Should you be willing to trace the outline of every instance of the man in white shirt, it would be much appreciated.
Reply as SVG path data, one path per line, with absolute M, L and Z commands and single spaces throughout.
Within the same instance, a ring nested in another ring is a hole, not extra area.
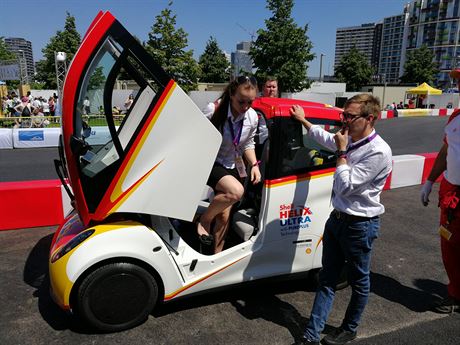
M 83 102 L 83 114 L 85 115 L 89 115 L 90 113 L 90 101 L 88 97 L 86 96 Z
M 390 147 L 375 131 L 374 126 L 380 110 L 379 100 L 371 95 L 359 94 L 347 100 L 342 114 L 343 128 L 334 135 L 311 123 L 306 119 L 302 107 L 294 105 L 291 109 L 291 116 L 300 122 L 308 131 L 309 136 L 324 146 L 336 151 L 337 163 L 333 184 L 332 203 L 334 209 L 326 223 L 323 238 L 323 253 L 319 284 L 310 318 L 303 337 L 298 344 L 319 344 L 321 334 L 331 309 L 335 293 L 335 287 L 342 269 L 346 264 L 349 282 L 352 288 L 352 295 L 341 326 L 323 339 L 323 343 L 333 345 L 346 343 L 356 338 L 359 321 L 367 303 L 370 289 L 370 281 L 369 277 L 372 243 L 378 236 L 380 225 L 379 216 L 384 213 L 384 207 L 380 202 L 380 196 L 386 180 L 392 169 L 392 155 Z
M 421 200 L 424 206 L 428 206 L 429 198 L 433 184 L 442 173 L 443 175 L 439 191 L 439 206 L 441 210 L 439 231 L 441 239 L 441 249 L 443 262 L 449 281 L 447 288 L 448 297 L 436 303 L 433 307 L 433 311 L 445 314 L 450 314 L 456 311 L 460 313 L 460 109 L 453 112 L 448 121 L 444 131 L 445 135 L 444 139 L 444 143 L 437 156 L 432 169 L 421 191 Z M 457 80 L 457 85 L 460 91 L 460 69 L 453 69 L 450 74 L 452 78 Z
M 42 105 L 41 102 L 40 97 L 36 97 L 36 99 L 35 97 L 31 103 L 34 108 L 40 109 Z

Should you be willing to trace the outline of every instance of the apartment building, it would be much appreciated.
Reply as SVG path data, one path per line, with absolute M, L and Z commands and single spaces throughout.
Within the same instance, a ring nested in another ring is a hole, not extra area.
M 243 72 L 251 73 L 253 68 L 253 63 L 252 59 L 249 54 L 251 46 L 251 42 L 247 41 L 239 42 L 236 46 L 236 51 L 231 53 L 231 63 L 233 67 L 233 71 L 234 76 L 238 76 Z
M 362 53 L 365 55 L 369 64 L 375 66 L 376 62 L 378 62 L 378 58 L 375 57 L 379 55 L 377 51 L 381 46 L 375 42 L 377 35 L 375 34 L 376 30 L 376 23 L 369 23 L 367 24 L 363 24 L 359 26 L 337 28 L 336 33 L 336 39 L 334 69 L 339 65 L 342 57 L 344 55 L 354 46 Z
M 15 54 L 18 58 L 19 63 L 26 64 L 20 67 L 23 81 L 27 84 L 32 81 L 35 74 L 35 66 L 33 57 L 32 44 L 31 42 L 23 38 L 17 38 L 9 37 L 4 40 L 7 49 Z
M 436 87 L 446 89 L 451 86 L 451 80 L 448 73 L 453 67 L 460 67 L 460 0 L 415 0 L 410 3 L 408 12 L 409 16 L 405 38 L 407 42 L 401 63 L 404 64 L 407 53 L 424 45 L 433 50 L 435 57 L 434 59 L 440 71 L 436 78 Z
M 399 79 L 403 72 L 403 66 L 401 63 L 404 41 L 404 36 L 406 23 L 407 23 L 409 15 L 406 10 L 404 14 L 383 18 L 383 25 L 380 39 L 381 45 L 378 67 L 378 75 L 383 77 L 379 78 L 393 85 L 399 83 Z

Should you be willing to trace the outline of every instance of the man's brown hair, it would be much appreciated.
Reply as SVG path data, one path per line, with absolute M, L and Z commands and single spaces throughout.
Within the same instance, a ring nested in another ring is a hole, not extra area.
M 373 124 L 377 119 L 380 113 L 381 106 L 380 105 L 380 101 L 378 98 L 368 94 L 358 94 L 348 99 L 345 103 L 344 108 L 346 108 L 353 103 L 357 103 L 361 104 L 361 116 L 367 116 L 372 114 L 374 117 Z

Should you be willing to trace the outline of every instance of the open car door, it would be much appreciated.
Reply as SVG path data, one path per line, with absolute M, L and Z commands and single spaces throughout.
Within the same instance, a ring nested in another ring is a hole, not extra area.
M 63 91 L 62 109 L 63 145 L 66 158 L 69 179 L 75 198 L 76 208 L 85 224 L 95 221 L 101 221 L 114 212 L 153 214 L 188 220 L 192 220 L 221 142 L 221 135 L 187 95 L 152 58 L 135 38 L 108 12 L 100 12 L 92 23 L 68 70 Z M 125 106 L 124 100 L 131 95 L 134 103 Z

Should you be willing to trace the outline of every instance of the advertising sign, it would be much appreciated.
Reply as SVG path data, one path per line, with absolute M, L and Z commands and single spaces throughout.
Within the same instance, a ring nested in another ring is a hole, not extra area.
M 6 81 L 7 80 L 20 80 L 20 74 L 19 65 L 17 64 L 1 65 L 0 63 L 0 80 Z

